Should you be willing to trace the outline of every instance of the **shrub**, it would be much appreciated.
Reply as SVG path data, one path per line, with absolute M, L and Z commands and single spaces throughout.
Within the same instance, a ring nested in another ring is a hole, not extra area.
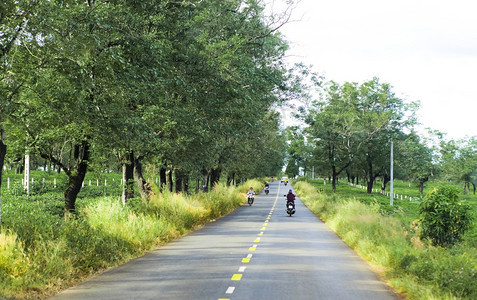
M 427 195 L 420 205 L 420 220 L 422 229 L 420 237 L 429 239 L 435 245 L 446 247 L 451 246 L 458 242 L 460 242 L 465 231 L 470 228 L 472 221 L 470 207 L 466 204 L 458 200 L 459 191 L 455 186 L 444 185 L 436 188 Z
M 28 259 L 25 254 L 24 250 L 24 246 L 22 242 L 18 240 L 17 235 L 9 230 L 5 231 L 2 229 L 0 233 L 0 273 L 2 277 L 2 280 L 0 280 L 0 285 L 14 285 L 21 281 L 21 277 L 25 272 L 27 268 L 28 264 Z
M 222 184 L 218 184 L 214 186 L 213 192 L 208 193 L 204 193 L 197 195 L 198 199 L 203 203 L 208 212 L 208 217 L 211 219 L 215 219 L 228 213 L 240 206 L 243 201 L 243 197 L 237 192 L 236 188 Z M 246 189 L 245 185 L 238 189 Z

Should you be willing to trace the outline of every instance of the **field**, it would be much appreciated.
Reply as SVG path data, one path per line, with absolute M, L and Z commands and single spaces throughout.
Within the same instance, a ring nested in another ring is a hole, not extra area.
M 354 198 L 364 203 L 371 204 L 375 203 L 379 205 L 380 213 L 384 215 L 392 215 L 400 219 L 402 223 L 410 226 L 413 221 L 419 218 L 419 210 L 420 198 L 423 197 L 434 188 L 439 186 L 441 183 L 437 182 L 425 184 L 423 195 L 419 195 L 419 190 L 417 186 L 400 180 L 395 180 L 393 188 L 394 194 L 400 196 L 393 198 L 393 206 L 390 205 L 390 196 L 381 194 L 380 192 L 382 183 L 379 181 L 374 185 L 372 194 L 367 194 L 365 189 L 349 185 L 343 179 L 337 186 L 337 196 Z M 477 195 L 469 194 L 461 194 L 460 199 L 465 201 L 473 207 L 473 212 L 477 217 Z M 312 184 L 329 195 L 333 195 L 331 184 L 323 184 L 323 180 L 309 180 Z M 468 232 L 467 237 L 469 238 L 469 242 L 475 239 L 476 247 L 477 245 L 477 223 L 475 223 L 474 229 Z M 390 193 L 390 187 L 388 183 L 385 192 Z M 378 192 L 373 191 L 378 188 Z
M 409 190 L 408 184 L 397 181 L 394 188 L 395 193 L 409 193 L 414 196 L 413 201 L 394 199 L 394 206 L 389 205 L 390 197 L 375 193 L 368 195 L 365 190 L 342 183 L 337 186 L 337 193 L 333 193 L 330 185 L 324 185 L 322 180 L 312 180 L 308 182 L 300 181 L 294 183 L 295 189 L 302 200 L 361 256 L 371 264 L 376 271 L 386 278 L 388 282 L 396 291 L 409 299 L 477 299 L 477 253 L 475 249 L 477 245 L 477 225 L 474 218 L 474 226 L 465 236 L 463 242 L 447 249 L 433 246 L 419 238 L 419 225 L 416 221 L 419 217 L 417 191 Z M 475 195 L 462 195 L 471 206 L 475 216 L 477 208 Z M 431 190 L 432 186 L 428 186 L 427 193 Z

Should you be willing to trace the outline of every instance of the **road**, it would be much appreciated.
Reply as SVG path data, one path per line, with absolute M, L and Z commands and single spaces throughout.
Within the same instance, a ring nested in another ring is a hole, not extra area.
M 210 300 L 225 299 L 235 300 L 242 299 L 374 299 L 399 299 L 396 295 L 383 283 L 363 260 L 320 220 L 297 199 L 296 207 L 297 213 L 290 218 L 285 212 L 285 195 L 290 187 L 275 181 L 270 186 L 270 195 L 258 194 L 253 206 L 244 205 L 227 216 L 207 225 L 203 228 L 146 255 L 103 273 L 52 298 L 53 300 L 100 299 L 128 300 L 133 299 L 206 299 Z

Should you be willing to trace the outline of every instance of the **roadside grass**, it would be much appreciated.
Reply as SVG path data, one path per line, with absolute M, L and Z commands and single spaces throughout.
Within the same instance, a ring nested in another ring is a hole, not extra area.
M 310 183 L 299 181 L 294 183 L 294 187 L 300 199 L 364 259 L 370 263 L 388 282 L 396 291 L 410 299 L 477 299 L 477 254 L 475 250 L 475 235 L 468 234 L 463 242 L 449 249 L 434 247 L 419 239 L 417 222 L 412 222 L 418 218 L 418 203 L 398 200 L 393 206 L 389 206 L 389 198 L 378 194 L 369 195 L 365 192 L 345 184 L 339 185 L 335 194 L 331 191 L 331 187 L 324 186 L 322 181 L 314 181 Z
M 157 187 L 154 187 L 155 194 L 148 202 L 137 198 L 131 199 L 125 207 L 118 196 L 103 196 L 114 191 L 117 187 L 108 185 L 100 190 L 94 187 L 90 196 L 77 199 L 77 211 L 75 215 L 64 214 L 62 193 L 52 192 L 16 196 L 12 191 L 6 191 L 2 188 L 2 225 L 0 232 L 0 298 L 12 299 L 43 299 L 96 273 L 142 255 L 172 240 L 232 211 L 244 203 L 246 199 L 243 194 L 250 186 L 259 191 L 263 186 L 263 181 L 251 180 L 238 187 L 227 187 L 223 184 L 219 184 L 210 192 L 191 195 L 168 193 L 159 193 Z

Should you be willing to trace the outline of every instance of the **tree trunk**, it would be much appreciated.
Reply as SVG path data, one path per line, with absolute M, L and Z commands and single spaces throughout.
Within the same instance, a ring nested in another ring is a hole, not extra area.
M 383 183 L 381 187 L 381 191 L 384 192 L 386 188 L 387 184 L 390 180 L 390 176 L 387 174 L 386 173 L 383 177 Z
M 424 183 L 428 181 L 429 178 L 427 177 L 423 177 L 425 178 L 420 178 L 419 181 L 419 192 L 421 196 L 423 194 L 424 184 Z
M 80 145 L 75 145 L 74 150 L 74 156 L 76 164 L 74 170 L 67 172 L 69 179 L 67 188 L 64 193 L 65 199 L 65 210 L 71 212 L 75 212 L 75 204 L 77 196 L 81 189 L 87 170 L 89 157 L 90 157 L 90 147 L 89 143 L 86 138 Z
M 476 184 L 472 182 L 473 189 L 473 193 L 475 196 L 476 192 Z M 1 170 L 0 172 L 0 180 L 1 178 Z
M 367 193 L 370 194 L 372 193 L 373 185 L 375 178 L 373 172 L 373 167 L 372 162 L 368 157 L 368 174 L 367 189 Z
M 336 166 L 332 165 L 332 188 L 333 192 L 336 192 L 336 183 L 337 179 L 336 176 L 337 178 Z
M 148 201 L 150 196 L 152 193 L 152 189 L 150 184 L 145 180 L 143 176 L 142 165 L 141 161 L 143 157 L 137 157 L 139 158 L 134 158 L 134 178 L 137 184 L 138 189 L 140 193 L 142 199 Z
M 207 193 L 208 192 L 209 180 L 209 172 L 207 170 L 203 169 L 201 172 L 203 180 L 202 179 L 203 183 L 202 188 L 203 192 Z
M 200 179 L 196 179 L 196 183 L 195 192 L 198 193 L 200 189 Z
M 0 225 L 2 224 L 1 203 L 1 188 L 2 176 L 4 161 L 5 155 L 6 157 L 7 146 L 3 143 L 4 137 L 4 131 L 2 127 L 0 130 Z
M 214 170 L 213 168 L 210 175 L 211 179 L 211 188 L 213 189 L 215 185 L 219 183 L 220 179 L 221 169 L 219 168 L 215 168 Z
M 184 192 L 187 196 L 189 193 L 189 177 L 188 175 L 184 175 L 183 180 Z
M 181 171 L 176 169 L 174 172 L 175 178 L 175 192 L 177 193 L 181 193 L 183 190 L 183 176 L 181 172 Z
M 165 185 L 166 187 L 166 168 L 164 165 L 160 167 L 159 173 L 159 191 L 162 192 L 164 187 Z
M 173 190 L 172 172 L 171 170 L 167 170 L 166 173 L 166 182 L 167 190 L 170 192 L 174 191 Z
M 124 206 L 126 204 L 128 199 L 130 199 L 134 197 L 134 187 L 133 189 L 134 181 L 134 156 L 132 152 L 131 152 L 127 154 L 127 161 L 123 162 L 122 165 L 122 177 L 123 181 L 122 202 Z

